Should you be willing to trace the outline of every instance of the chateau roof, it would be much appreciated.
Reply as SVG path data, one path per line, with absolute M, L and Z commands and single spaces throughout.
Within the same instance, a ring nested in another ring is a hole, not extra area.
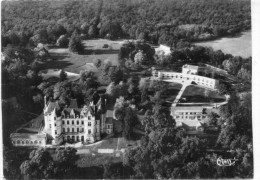
M 69 108 L 78 108 L 78 104 L 76 99 L 70 99 L 70 104 Z
M 58 103 L 58 101 L 54 101 L 50 100 L 47 106 L 47 108 L 46 113 L 50 113 L 55 109 L 60 109 L 60 107 Z

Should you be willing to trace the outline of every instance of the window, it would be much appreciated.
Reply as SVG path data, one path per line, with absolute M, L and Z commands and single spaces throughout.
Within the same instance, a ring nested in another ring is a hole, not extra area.
M 55 122 L 55 126 L 56 128 L 56 124 Z
M 84 141 L 84 136 L 81 136 L 81 141 Z
M 72 125 L 74 125 L 74 121 L 72 119 Z
M 55 129 L 55 135 L 57 135 L 57 131 Z
M 82 118 L 84 118 L 84 116 L 82 115 L 79 116 Z
M 82 121 L 81 124 L 84 125 L 84 121 Z
M 67 122 L 67 125 L 69 125 L 69 119 Z
M 37 144 L 37 140 L 36 141 L 35 139 L 34 144 Z
M 91 130 L 88 130 L 88 134 L 91 134 Z
M 65 123 L 64 119 L 63 121 L 62 121 L 64 125 Z
M 79 128 L 77 128 L 77 132 L 79 132 Z
M 88 122 L 88 126 L 91 126 L 91 122 Z
M 54 120 L 56 120 L 56 117 L 54 117 Z
M 186 116 L 188 113 L 189 112 L 186 112 Z
M 72 132 L 74 132 L 74 128 L 72 128 Z
M 77 141 L 79 141 L 79 136 L 77 136 Z
M 88 116 L 88 120 L 91 120 L 91 116 Z
M 51 128 L 51 124 L 49 124 L 49 128 Z
M 77 121 L 77 125 L 79 125 L 79 121 Z
M 65 132 L 65 128 L 63 128 L 63 132 Z
M 70 115 L 70 118 L 74 118 L 74 115 Z
M 82 132 L 84 132 L 84 128 L 82 128 Z
M 67 128 L 67 132 L 70 132 L 70 130 L 71 129 Z

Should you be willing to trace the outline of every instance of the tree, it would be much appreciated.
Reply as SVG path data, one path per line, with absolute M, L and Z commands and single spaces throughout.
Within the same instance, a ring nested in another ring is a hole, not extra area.
M 68 38 L 64 35 L 61 35 L 58 39 L 56 43 L 56 45 L 63 48 L 67 48 L 69 43 L 69 42 Z
M 124 167 L 122 163 L 107 163 L 104 165 L 103 166 L 104 169 L 103 178 L 108 179 L 120 179 L 129 178 L 129 173 L 126 168 L 127 167 Z
M 97 26 L 96 25 L 92 25 L 89 27 L 88 34 L 90 38 L 95 38 L 96 37 L 98 33 Z
M 17 34 L 13 32 L 11 34 L 10 32 L 9 38 L 12 44 L 12 45 L 16 46 L 19 45 L 20 41 L 20 40 Z
M 60 72 L 59 76 L 60 80 L 60 81 L 64 81 L 67 80 L 67 73 L 62 69 Z
M 56 164 L 55 173 L 58 178 L 71 178 L 75 177 L 74 171 L 75 172 L 77 168 L 77 167 L 76 163 L 79 158 L 80 157 L 76 154 L 77 150 L 69 147 L 65 149 L 59 148 L 58 147 L 55 151 L 55 158 Z
M 149 135 L 144 136 L 141 140 L 141 144 L 139 148 L 131 149 L 127 150 L 124 157 L 124 165 L 132 168 L 134 178 L 188 178 L 186 173 L 192 170 L 192 168 L 186 165 L 197 161 L 204 156 L 203 152 L 205 148 L 205 142 L 197 138 L 187 137 L 183 137 L 183 134 L 175 128 L 169 127 L 165 127 L 163 128 L 159 128 L 150 132 Z M 188 170 L 182 173 L 185 167 L 190 169 Z M 193 179 L 196 174 L 191 174 Z
M 72 35 L 69 41 L 69 50 L 72 52 L 80 53 L 81 52 L 85 49 L 84 48 L 82 44 L 81 40 L 79 36 L 79 34 L 77 30 L 75 30 Z
M 94 64 L 97 68 L 101 67 L 102 63 L 103 62 L 99 59 L 95 59 L 94 62 Z
M 55 165 L 53 160 L 49 153 L 49 152 L 42 148 L 38 148 L 37 150 L 34 150 L 30 153 L 29 160 L 24 161 L 20 166 L 21 174 L 28 177 L 28 176 L 32 178 L 50 178 L 54 177 L 54 169 Z
M 137 118 L 136 114 L 136 110 L 130 106 L 130 102 L 125 100 L 123 97 L 119 97 L 121 98 L 117 98 L 116 102 L 114 106 L 115 116 L 118 120 L 122 121 L 123 136 L 127 138 L 127 139 L 131 139 L 133 134 L 133 127 L 136 123 Z
M 124 74 L 122 70 L 118 67 L 116 69 L 109 74 L 109 76 L 112 82 L 116 82 L 114 83 L 117 84 L 121 81 L 124 80 Z
M 102 25 L 100 29 L 99 34 L 102 38 L 103 37 L 110 39 L 114 39 L 122 36 L 122 29 L 120 23 L 115 21 L 109 22 L 111 21 L 108 21 L 103 24 Z
M 79 84 L 82 88 L 82 90 L 86 90 L 91 88 L 95 88 L 94 89 L 98 87 L 99 85 L 98 80 L 97 82 L 97 77 L 95 75 L 92 71 L 81 71 L 80 74 Z
M 218 114 L 214 112 L 210 112 L 208 115 L 209 125 L 216 126 L 217 126 L 218 122 L 219 115 Z
M 145 55 L 142 51 L 140 51 L 137 53 L 136 54 L 134 58 L 134 61 L 135 63 L 141 65 L 139 64 L 144 64 L 147 60 Z

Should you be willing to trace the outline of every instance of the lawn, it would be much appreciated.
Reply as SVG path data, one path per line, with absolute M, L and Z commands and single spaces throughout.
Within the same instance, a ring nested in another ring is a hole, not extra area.
M 85 155 L 80 155 L 80 157 L 77 163 L 78 167 L 87 167 L 103 165 L 107 163 L 111 163 L 122 162 L 122 158 L 121 156 L 119 157 L 114 156 L 114 154 L 94 154 L 96 155 L 88 154 L 83 154 Z
M 79 73 L 81 70 L 92 69 L 93 69 L 92 64 L 94 59 L 99 59 L 103 61 L 105 60 L 109 60 L 114 66 L 118 65 L 118 53 L 120 48 L 125 41 L 124 40 L 120 40 L 114 41 L 103 39 L 94 39 L 92 40 L 84 40 L 83 42 L 84 48 L 85 46 L 84 51 L 82 54 L 78 54 L 72 53 L 66 48 L 49 47 L 50 60 L 44 63 L 44 69 L 63 69 L 67 71 L 75 73 Z M 109 46 L 107 48 L 103 48 L 104 44 L 106 44 Z
M 173 102 L 178 94 L 181 88 L 182 88 L 182 84 L 178 83 L 171 82 L 170 84 L 169 82 L 169 88 L 164 91 L 163 90 L 162 96 L 161 96 L 163 100 L 169 102 Z
M 181 103 L 202 103 L 217 102 L 221 102 L 225 101 L 225 96 L 221 95 L 219 95 L 217 91 L 215 91 L 211 90 L 196 86 L 192 85 L 189 86 L 185 89 L 183 94 L 180 100 Z

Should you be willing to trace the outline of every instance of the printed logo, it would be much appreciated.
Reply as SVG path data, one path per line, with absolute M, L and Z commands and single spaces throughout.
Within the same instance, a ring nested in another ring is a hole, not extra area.
M 236 161 L 238 161 L 238 159 L 233 158 L 235 159 L 222 159 L 220 156 L 217 160 L 217 165 L 220 166 L 234 166 Z

